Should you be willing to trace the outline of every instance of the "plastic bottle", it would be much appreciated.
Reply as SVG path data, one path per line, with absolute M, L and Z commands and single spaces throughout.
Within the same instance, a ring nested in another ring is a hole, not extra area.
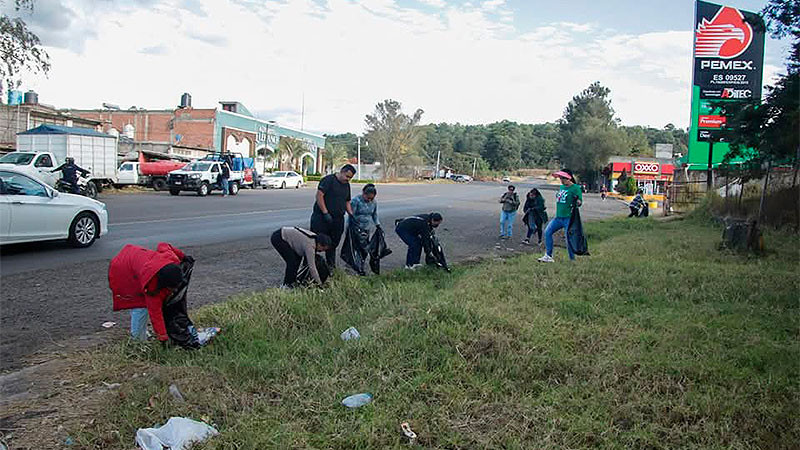
M 342 400 L 343 405 L 349 408 L 356 408 L 367 404 L 371 402 L 373 398 L 372 394 L 368 393 L 361 393 L 359 394 L 352 395 Z

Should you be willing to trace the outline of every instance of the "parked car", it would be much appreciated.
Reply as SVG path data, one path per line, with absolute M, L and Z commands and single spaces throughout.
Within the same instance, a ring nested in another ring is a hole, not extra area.
M 473 181 L 472 177 L 468 175 L 458 174 L 456 175 L 452 175 L 451 179 L 456 182 L 463 182 L 465 183 Z
M 191 191 L 196 192 L 198 196 L 205 196 L 214 190 L 221 190 L 221 186 L 218 182 L 219 175 L 222 170 L 222 162 L 218 161 L 211 161 L 201 160 L 185 165 L 182 169 L 171 171 L 167 179 L 170 195 L 179 195 L 181 191 Z M 238 195 L 240 184 L 243 178 L 243 172 L 231 170 L 229 181 L 229 191 L 231 195 Z
M 302 176 L 293 171 L 279 171 L 271 174 L 267 174 L 261 177 L 261 185 L 263 189 L 272 188 L 277 188 L 284 189 L 290 187 L 298 188 L 302 187 L 304 182 Z
M 502 182 L 511 182 L 511 178 L 509 176 L 505 176 L 502 178 Z
M 7 244 L 51 240 L 67 239 L 71 245 L 81 248 L 91 246 L 96 239 L 108 233 L 108 216 L 105 204 L 83 196 L 63 193 L 57 191 L 38 179 L 19 171 L 0 168 L 0 244 Z

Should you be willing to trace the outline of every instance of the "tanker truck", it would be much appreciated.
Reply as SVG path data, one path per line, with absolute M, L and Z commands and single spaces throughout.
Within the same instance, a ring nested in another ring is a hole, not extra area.
M 169 172 L 180 169 L 188 163 L 188 159 L 183 160 L 173 159 L 157 159 L 152 155 L 147 155 L 140 151 L 138 161 L 126 161 L 121 164 L 118 170 L 118 185 L 136 185 L 150 187 L 157 191 L 168 190 L 167 179 Z

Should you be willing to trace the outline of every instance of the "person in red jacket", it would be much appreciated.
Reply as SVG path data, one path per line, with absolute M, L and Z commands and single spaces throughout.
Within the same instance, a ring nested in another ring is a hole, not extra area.
M 134 339 L 146 339 L 146 321 L 144 317 L 146 310 L 158 340 L 164 342 L 168 340 L 167 328 L 163 311 L 164 303 L 184 282 L 184 276 L 180 264 L 188 257 L 180 250 L 167 243 L 159 243 L 156 251 L 133 245 L 127 245 L 112 259 L 109 269 L 109 285 L 112 291 L 114 311 L 131 309 L 131 334 Z

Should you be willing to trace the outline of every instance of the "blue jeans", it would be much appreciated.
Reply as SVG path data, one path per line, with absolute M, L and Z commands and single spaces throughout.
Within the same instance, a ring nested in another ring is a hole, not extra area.
M 512 237 L 513 229 L 513 225 L 516 215 L 517 211 L 511 211 L 509 212 L 505 211 L 501 211 L 500 220 L 500 236 Z
M 223 195 L 228 195 L 229 193 L 229 183 L 227 178 L 221 178 L 220 183 Z
M 147 323 L 149 318 L 149 314 L 147 308 L 136 308 L 130 310 L 131 324 L 130 332 L 131 336 L 134 340 L 141 340 L 143 341 L 147 339 L 146 330 L 147 332 Z
M 546 254 L 552 257 L 553 251 L 553 234 L 557 231 L 563 228 L 566 232 L 570 219 L 569 217 L 554 217 L 549 223 L 545 231 L 545 236 Z M 568 244 L 567 246 L 568 255 L 570 260 L 574 260 L 575 256 Z
M 396 228 L 396 232 L 403 242 L 407 244 L 408 246 L 406 261 L 406 266 L 412 266 L 420 263 L 422 247 L 422 243 L 421 238 L 417 235 L 404 229 Z

